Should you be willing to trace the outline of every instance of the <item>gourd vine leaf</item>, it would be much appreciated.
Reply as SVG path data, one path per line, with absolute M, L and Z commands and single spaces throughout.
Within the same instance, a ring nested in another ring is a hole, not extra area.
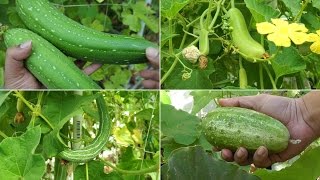
M 190 0 L 162 0 L 161 3 L 161 10 L 162 16 L 163 16 L 169 19 L 173 19 L 182 8 L 189 3 Z
M 271 20 L 271 18 L 275 18 L 279 16 L 280 15 L 280 11 L 275 9 L 268 5 L 265 1 L 257 0 L 244 0 L 244 3 L 245 1 L 247 7 L 250 11 L 251 12 L 254 19 L 257 23 Z
M 163 134 L 165 136 L 173 138 L 177 143 L 181 144 L 188 145 L 192 144 L 195 140 L 199 138 L 201 134 L 200 124 L 200 120 L 195 116 L 188 113 L 184 111 L 175 109 L 172 105 L 162 104 L 161 107 L 161 130 Z
M 273 179 L 282 180 L 293 179 L 298 180 L 313 179 L 317 179 L 320 175 L 320 158 L 319 156 L 320 152 L 320 148 L 319 146 L 308 150 L 301 155 L 300 158 L 295 161 L 292 165 L 283 169 L 279 171 L 272 171 L 264 169 L 260 169 L 254 172 L 255 175 L 260 177 L 262 179 Z
M 45 171 L 46 167 L 44 158 L 40 154 L 35 154 L 35 150 L 40 142 L 41 134 L 41 128 L 38 126 L 33 128 L 28 129 L 25 133 L 18 137 L 9 137 L 3 140 L 0 144 L 0 179 L 5 179 L 9 180 L 14 179 L 41 179 Z
M 231 179 L 229 180 L 235 179 L 258 180 L 258 177 L 250 174 L 243 170 L 238 166 L 228 163 L 222 160 L 214 159 L 211 155 L 204 151 L 204 149 L 200 146 L 196 146 L 192 147 L 183 147 L 176 150 L 172 153 L 167 163 L 162 170 L 162 172 L 165 176 L 162 178 L 171 180 L 180 179 L 190 180 L 193 179 L 211 179 L 220 180 Z

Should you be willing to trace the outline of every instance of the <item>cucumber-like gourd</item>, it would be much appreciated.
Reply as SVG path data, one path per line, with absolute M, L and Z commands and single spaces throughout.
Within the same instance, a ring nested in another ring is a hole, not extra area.
M 96 100 L 98 110 L 99 114 L 99 124 L 100 122 L 98 134 L 93 141 L 92 143 L 81 149 L 73 150 L 65 150 L 59 153 L 59 157 L 60 157 L 65 160 L 72 162 L 86 162 L 91 160 L 97 156 L 103 149 L 108 140 L 110 133 L 111 125 L 111 121 L 108 116 L 106 104 L 103 95 L 100 95 Z
M 206 56 L 209 54 L 209 39 L 208 34 L 209 36 L 209 31 L 205 30 L 207 29 L 202 29 L 200 30 L 199 39 L 199 50 L 201 54 L 201 55 Z
M 92 79 L 85 74 L 67 57 L 60 51 L 50 43 L 38 35 L 28 30 L 24 29 L 17 28 L 7 30 L 4 35 L 4 40 L 7 47 L 18 46 L 18 45 L 32 39 L 32 53 L 26 61 L 26 66 L 29 71 L 44 85 L 50 89 L 101 89 Z
M 214 146 L 220 148 L 226 148 L 235 151 L 240 147 L 244 147 L 251 153 L 252 153 L 261 146 L 265 146 L 271 153 L 277 153 L 282 151 L 287 148 L 290 136 L 288 131 L 286 127 L 279 121 L 273 118 L 261 113 L 248 109 L 236 107 L 221 107 L 215 109 L 206 116 L 202 122 L 202 128 L 205 136 L 208 141 Z
M 262 59 L 265 55 L 265 51 L 264 47 L 253 39 L 250 34 L 247 28 L 247 26 L 244 17 L 239 9 L 235 8 L 231 8 L 228 12 L 227 14 L 229 18 L 229 23 L 230 27 L 232 27 L 231 37 L 234 44 L 239 50 L 240 54 L 242 54 L 245 59 L 251 62 L 255 62 L 255 59 Z
M 138 38 L 126 36 L 103 33 L 82 25 L 66 16 L 46 0 L 16 0 L 17 11 L 24 24 L 31 30 L 39 34 L 65 53 L 76 58 L 85 60 L 98 61 L 102 63 L 113 64 L 130 64 L 143 63 L 147 62 L 145 51 L 147 47 L 156 47 L 156 45 L 142 38 Z
M 246 89 L 248 85 L 247 75 L 246 70 L 242 67 L 240 67 L 239 72 L 239 85 L 240 89 Z

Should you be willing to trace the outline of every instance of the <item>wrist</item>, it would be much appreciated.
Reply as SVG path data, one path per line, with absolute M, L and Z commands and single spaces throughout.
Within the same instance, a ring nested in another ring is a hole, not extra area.
M 297 98 L 298 105 L 300 108 L 303 114 L 303 117 L 306 122 L 314 132 L 318 138 L 319 136 L 320 138 L 320 90 L 319 92 L 313 91 L 315 92 L 311 92 L 298 99 Z

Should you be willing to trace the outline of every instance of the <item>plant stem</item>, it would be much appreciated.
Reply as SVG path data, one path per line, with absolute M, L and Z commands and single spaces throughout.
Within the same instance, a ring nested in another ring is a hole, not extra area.
M 101 160 L 108 166 L 109 166 L 115 170 L 123 174 L 125 174 L 136 175 L 149 173 L 157 171 L 159 169 L 159 165 L 157 164 L 148 168 L 139 170 L 124 170 L 117 167 L 110 162 L 103 160 L 105 159 L 99 159 Z
M 173 40 L 171 36 L 169 39 L 169 53 L 171 54 L 175 53 L 173 51 Z M 169 23 L 169 34 L 172 35 L 173 34 L 172 29 L 172 19 L 168 19 Z
M 174 62 L 173 63 L 169 69 L 162 77 L 160 83 L 161 86 L 163 83 L 169 76 L 172 72 L 174 68 L 179 60 L 180 59 L 175 58 Z M 189 46 L 196 44 L 199 40 L 200 39 L 196 39 L 196 40 L 189 44 Z M 175 57 L 179 56 L 182 52 L 180 52 L 174 55 Z
M 86 170 L 86 180 L 89 180 L 89 172 L 88 163 L 85 164 Z
M 293 22 L 299 22 L 304 11 L 304 10 L 310 2 L 309 1 L 311 0 L 305 0 L 303 3 L 301 8 L 297 15 L 294 19 Z
M 260 62 L 259 67 L 259 72 L 260 84 L 260 88 L 263 89 L 264 89 L 264 85 L 263 72 L 263 66 Z
M 8 136 L 4 133 L 1 131 L 0 132 L 0 136 L 2 136 L 4 138 L 8 138 Z
M 221 4 L 222 0 L 219 0 L 217 3 L 217 7 L 215 15 L 208 29 L 210 30 L 210 28 L 211 30 L 214 25 L 219 15 L 221 7 Z
M 276 84 L 274 80 L 270 71 L 265 63 L 263 63 L 263 65 L 267 73 L 272 84 L 274 90 L 277 90 Z
M 235 4 L 234 0 L 231 0 L 231 7 L 234 8 L 235 8 Z

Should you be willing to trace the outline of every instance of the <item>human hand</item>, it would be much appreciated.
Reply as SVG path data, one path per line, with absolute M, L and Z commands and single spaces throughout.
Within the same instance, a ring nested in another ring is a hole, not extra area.
M 159 75 L 160 77 L 159 68 L 159 52 L 157 49 L 153 48 L 147 48 L 146 51 L 146 55 L 153 69 L 149 69 L 140 71 L 139 73 L 142 78 L 144 78 L 143 82 L 142 83 L 145 88 L 152 89 L 158 89 L 159 87 Z
M 6 55 L 5 66 L 5 83 L 4 88 L 9 89 L 37 89 L 44 88 L 42 84 L 26 69 L 24 65 L 24 61 L 30 56 L 32 49 L 32 42 L 28 41 L 16 47 L 12 47 L 7 49 Z M 83 68 L 83 72 L 89 75 L 101 67 L 101 64 L 92 64 L 84 69 Z M 77 66 L 81 68 L 84 64 L 83 62 L 77 60 L 76 62 Z
M 229 99 L 222 99 L 218 102 L 223 106 L 234 106 L 252 109 L 261 112 L 281 121 L 288 129 L 290 134 L 290 139 L 298 139 L 302 141 L 298 144 L 289 143 L 288 147 L 282 152 L 275 154 L 269 154 L 269 153 L 266 147 L 262 146 L 257 149 L 253 156 L 249 154 L 247 150 L 243 147 L 238 148 L 236 152 L 226 149 L 222 149 L 221 154 L 223 159 L 230 162 L 234 161 L 240 165 L 248 165 L 252 163 L 257 167 L 267 167 L 277 162 L 283 162 L 299 154 L 313 141 L 319 136 L 320 126 L 315 127 L 315 125 L 310 122 L 310 111 L 303 98 L 296 99 L 292 99 L 284 97 L 261 94 L 263 95 L 238 97 Z

